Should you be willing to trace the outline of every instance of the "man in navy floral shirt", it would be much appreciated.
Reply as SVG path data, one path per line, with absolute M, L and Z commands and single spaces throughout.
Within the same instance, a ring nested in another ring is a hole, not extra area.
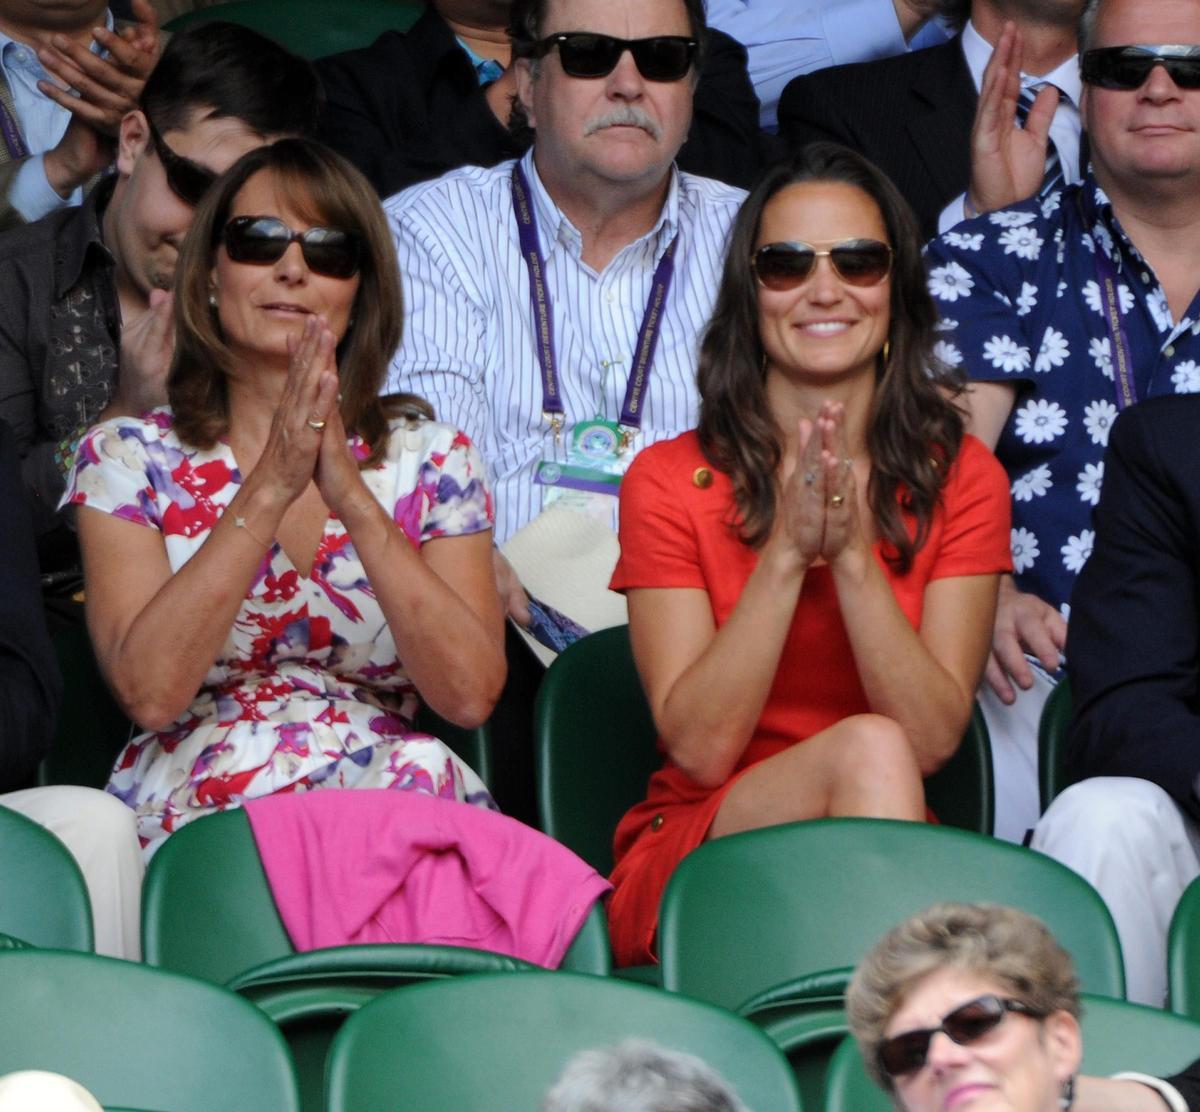
M 929 244 L 929 285 L 943 316 L 939 355 L 964 369 L 971 382 L 970 429 L 994 447 L 1012 479 L 1014 579 L 1003 588 L 987 679 L 1004 702 L 1013 701 L 1013 687 L 1037 687 L 1024 653 L 1054 674 L 1065 639 L 1071 587 L 1092 550 L 1091 512 L 1099 497 L 1109 430 L 1120 409 L 1146 396 L 1200 391 L 1200 88 L 1200 59 L 1178 57 L 1194 47 L 1160 49 L 1153 44 L 1200 44 L 1200 2 L 1168 0 L 1149 5 L 1132 0 L 1089 0 L 1081 23 L 1080 50 L 1084 76 L 1083 119 L 1091 144 L 1092 171 L 1075 186 L 967 221 Z M 1102 831 L 1044 821 L 1034 841 L 1096 881 L 1107 844 Z M 1110 898 L 1123 940 L 1130 967 L 1130 997 L 1161 1003 L 1164 969 L 1142 929 L 1135 930 Z M 1029 136 L 1008 126 L 988 155 L 997 166 L 1043 158 Z M 1015 99 L 1015 79 L 1004 73 L 992 86 L 994 100 Z M 1115 807 L 1128 833 L 1137 809 L 1126 800 Z M 1079 810 L 1101 823 L 1105 808 L 1090 804 Z M 1147 902 L 1122 882 L 1127 900 Z M 976 157 L 983 128 L 977 123 Z

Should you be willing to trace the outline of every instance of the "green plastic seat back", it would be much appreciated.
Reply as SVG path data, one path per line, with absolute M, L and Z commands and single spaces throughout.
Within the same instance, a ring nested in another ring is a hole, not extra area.
M 994 817 L 994 792 L 993 769 L 989 736 L 982 712 L 977 704 L 973 704 L 972 714 L 962 741 L 952 758 L 936 773 L 925 780 L 926 803 L 942 824 L 985 834 L 991 834 Z
M 53 742 L 39 769 L 39 783 L 44 784 L 73 784 L 101 788 L 106 784 L 115 759 L 132 732 L 132 725 L 114 699 L 101 675 L 87 631 L 82 625 L 62 628 L 53 636 L 53 645 L 64 684 L 64 694 L 58 712 Z
M 568 647 L 549 667 L 537 696 L 534 723 L 540 821 L 544 831 L 566 845 L 605 876 L 612 870 L 612 834 L 623 813 L 646 796 L 648 778 L 663 762 L 656 749 L 656 731 L 632 658 L 627 625 L 598 631 Z
M 1173 1012 L 1200 1021 L 1200 878 L 1190 884 L 1178 902 L 1171 921 L 1168 939 L 1168 986 L 1169 1006 Z
M 252 967 L 295 953 L 274 903 L 247 818 L 240 809 L 231 809 L 193 821 L 167 838 L 151 860 L 143 883 L 142 940 L 145 962 L 221 984 Z
M 214 814 L 192 822 L 168 838 L 152 859 L 143 886 L 142 936 L 146 962 L 230 986 L 254 1002 L 284 1029 L 299 1072 L 303 1109 L 320 1110 L 323 1098 L 323 1069 L 328 1046 L 346 1016 L 382 992 L 418 981 L 467 973 L 532 969 L 528 964 L 504 955 L 448 946 L 347 946 L 296 954 L 275 906 L 248 820 L 241 809 Z M 603 975 L 612 967 L 602 907 L 596 904 L 563 961 L 563 967 Z
M 275 1026 L 254 1005 L 219 987 L 138 964 L 90 955 L 33 950 L 0 953 L 0 976 L 5 1002 L 0 1011 L 0 1074 L 20 1069 L 42 1069 L 70 1076 L 92 1092 L 102 1104 L 170 1112 L 210 1112 L 217 1109 L 260 1109 L 287 1112 L 298 1108 L 297 1084 L 287 1047 Z
M 1200 1025 L 1163 1011 L 1105 997 L 1084 994 L 1082 999 L 1083 1073 L 1104 1076 L 1126 1070 L 1167 1077 L 1194 1061 L 1200 1051 Z M 827 1077 L 825 1112 L 891 1112 L 893 1105 L 885 1094 L 870 1080 L 853 1038 L 845 1038 L 832 1057 Z
M 683 860 L 669 882 L 660 909 L 658 944 L 663 986 L 734 1008 L 761 991 L 806 973 L 855 965 L 880 936 L 894 924 L 940 900 L 997 902 L 1019 907 L 1042 918 L 1074 957 L 1084 988 L 1117 997 L 1125 994 L 1121 953 L 1112 919 L 1098 894 L 1080 876 L 1042 854 L 979 834 L 925 824 L 865 819 L 823 819 L 766 828 L 708 841 Z
M 59 839 L 38 824 L 0 804 L 0 931 L 34 946 L 67 950 L 92 951 L 93 936 L 90 904 L 83 877 L 73 857 Z
M 326 0 L 237 0 L 180 15 L 165 25 L 168 30 L 176 31 L 196 24 L 217 21 L 228 21 L 248 27 L 272 38 L 290 50 L 306 58 L 314 58 L 370 45 L 379 35 L 390 30 L 407 31 L 423 12 L 425 4 L 391 0 L 340 0 L 333 6 Z
M 428 1112 L 535 1108 L 570 1059 L 584 1049 L 610 1046 L 628 1038 L 649 1038 L 663 1046 L 697 1055 L 722 1074 L 749 1108 L 782 1112 L 801 1108 L 788 1064 L 765 1036 L 746 1021 L 705 1004 L 618 980 L 565 973 L 529 973 L 464 978 L 418 986 L 379 998 L 349 1018 L 335 1040 L 327 1067 L 329 1112 L 361 1112 L 366 1109 L 412 1108 Z
M 1047 809 L 1055 797 L 1070 784 L 1065 768 L 1069 727 L 1072 715 L 1072 696 L 1069 680 L 1064 677 L 1054 688 L 1043 707 L 1039 723 L 1038 741 L 1039 747 L 1039 785 L 1040 805 L 1043 812 Z

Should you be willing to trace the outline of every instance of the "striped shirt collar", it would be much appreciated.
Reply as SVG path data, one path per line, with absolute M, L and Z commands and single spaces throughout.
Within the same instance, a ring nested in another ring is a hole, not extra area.
M 539 245 L 545 258 L 549 259 L 560 243 L 577 260 L 582 253 L 582 235 L 557 205 L 541 180 L 536 168 L 533 147 L 523 157 L 521 163 L 529 182 L 538 231 Z M 679 230 L 680 192 L 679 171 L 672 162 L 667 196 L 658 219 L 652 228 L 633 243 L 651 246 L 653 265 L 657 263 Z M 624 254 L 633 245 L 627 245 L 620 254 Z

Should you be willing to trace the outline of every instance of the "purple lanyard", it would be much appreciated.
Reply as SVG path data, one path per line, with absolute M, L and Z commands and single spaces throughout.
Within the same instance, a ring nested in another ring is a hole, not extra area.
M 1126 330 L 1120 313 L 1118 273 L 1098 241 L 1094 245 L 1094 263 L 1097 280 L 1103 299 L 1103 314 L 1108 331 L 1113 355 L 1114 384 L 1118 409 L 1122 410 L 1136 403 L 1137 397 L 1132 365 L 1132 353 Z M 1086 228 L 1088 223 L 1083 210 L 1082 191 L 1076 195 L 1079 212 Z
M 541 373 L 543 393 L 542 413 L 549 421 L 557 437 L 563 428 L 565 411 L 560 394 L 556 364 L 552 310 L 545 284 L 545 262 L 538 244 L 537 227 L 529 183 L 518 161 L 513 167 L 513 207 L 517 222 L 521 252 L 528 268 L 530 299 L 537 340 L 536 351 Z M 662 311 L 673 277 L 673 261 L 678 238 L 677 234 L 666 249 L 653 275 L 652 288 L 637 338 L 634 365 L 629 378 L 620 415 L 622 447 L 626 446 L 640 428 L 643 397 L 661 328 Z
M 0 132 L 3 136 L 3 141 L 13 162 L 28 156 L 30 152 L 22 136 L 16 120 L 4 102 L 0 100 Z

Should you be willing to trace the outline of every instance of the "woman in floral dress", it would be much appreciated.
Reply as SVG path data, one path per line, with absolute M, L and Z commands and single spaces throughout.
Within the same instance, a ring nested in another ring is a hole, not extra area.
M 136 810 L 146 851 L 192 818 L 271 793 L 330 787 L 399 787 L 492 807 L 483 782 L 443 744 L 413 728 L 419 696 L 447 720 L 470 727 L 486 719 L 504 681 L 502 614 L 491 573 L 491 504 L 479 455 L 462 433 L 433 421 L 426 405 L 410 397 L 388 406 L 377 396 L 402 327 L 400 284 L 386 222 L 369 185 L 347 164 L 314 142 L 287 139 L 249 153 L 205 195 L 180 256 L 175 309 L 176 349 L 168 384 L 170 407 L 97 425 L 81 445 L 65 501 L 84 507 L 76 515 L 85 564 L 89 626 L 103 671 L 127 712 L 146 729 L 120 753 L 107 787 Z

